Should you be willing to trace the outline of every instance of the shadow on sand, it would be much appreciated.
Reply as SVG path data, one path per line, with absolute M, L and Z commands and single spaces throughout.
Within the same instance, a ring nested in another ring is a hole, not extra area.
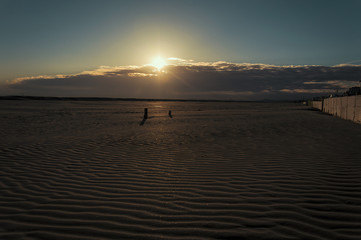
M 144 115 L 143 120 L 138 124 L 141 126 L 143 126 L 145 123 L 148 117 L 148 110 L 146 107 L 144 110 Z M 173 118 L 172 113 L 171 109 L 170 111 L 169 109 L 168 116 L 171 118 Z
M 138 124 L 141 126 L 143 126 L 145 123 L 147 119 L 148 118 L 143 118 L 143 120 Z

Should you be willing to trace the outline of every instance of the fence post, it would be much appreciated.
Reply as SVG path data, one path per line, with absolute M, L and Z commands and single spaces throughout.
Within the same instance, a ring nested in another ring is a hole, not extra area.
M 324 112 L 324 99 L 322 97 L 321 102 L 322 100 L 321 111 Z
M 354 110 L 354 115 L 353 120 L 355 123 L 356 119 L 356 115 L 357 101 L 357 97 L 358 95 L 353 96 L 355 97 Z
M 348 107 L 348 96 L 344 96 L 346 97 L 346 104 L 345 115 L 345 119 L 347 119 Z

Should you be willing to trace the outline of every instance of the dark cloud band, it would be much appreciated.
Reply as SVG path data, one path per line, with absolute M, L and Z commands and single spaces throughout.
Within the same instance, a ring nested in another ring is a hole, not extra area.
M 187 62 L 182 61 L 182 65 L 168 65 L 160 71 L 149 65 L 143 66 L 102 67 L 92 71 L 86 71 L 78 74 L 70 75 L 42 76 L 16 79 L 0 89 L 0 95 L 14 95 L 18 94 L 47 96 L 114 97 L 159 98 L 186 98 L 209 99 L 260 100 L 265 98 L 272 99 L 294 99 L 318 95 L 324 95 L 356 85 L 361 78 L 361 65 L 315 66 L 279 66 L 263 64 L 252 64 L 244 63 L 240 64 L 224 62 L 200 63 Z

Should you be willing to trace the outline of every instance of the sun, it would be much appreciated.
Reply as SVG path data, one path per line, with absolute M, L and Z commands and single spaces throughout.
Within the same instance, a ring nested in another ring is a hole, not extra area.
M 158 56 L 152 60 L 152 64 L 151 65 L 155 67 L 159 71 L 167 64 L 165 59 L 160 56 Z

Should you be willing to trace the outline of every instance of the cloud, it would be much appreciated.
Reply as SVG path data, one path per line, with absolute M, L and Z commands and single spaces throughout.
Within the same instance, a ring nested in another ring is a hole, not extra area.
M 199 62 L 189 61 L 182 59 L 174 58 L 160 71 L 150 65 L 140 66 L 118 66 L 114 67 L 102 66 L 97 69 L 86 71 L 71 75 L 35 76 L 18 78 L 0 88 L 0 95 L 23 95 L 85 97 L 112 97 L 159 98 L 226 99 L 245 100 L 280 99 L 296 99 L 304 97 L 318 96 L 343 90 L 358 84 L 360 77 L 361 65 L 313 66 L 280 66 L 265 64 L 219 62 Z M 174 60 L 175 64 L 169 63 Z
M 333 88 L 344 89 L 349 88 L 353 86 L 357 86 L 359 81 L 340 80 L 331 80 L 333 81 L 328 81 L 322 82 L 314 81 L 304 82 L 304 84 L 309 85 L 317 85 L 321 87 L 327 87 L 328 84 L 330 86 L 328 87 L 335 89 Z
M 174 57 L 169 57 L 171 58 L 167 58 L 167 62 L 168 62 L 172 64 L 185 64 L 189 63 L 194 62 L 194 60 L 190 60 Z
M 280 92 L 289 93 L 317 93 L 315 94 L 329 93 L 330 91 L 330 89 L 281 89 Z

